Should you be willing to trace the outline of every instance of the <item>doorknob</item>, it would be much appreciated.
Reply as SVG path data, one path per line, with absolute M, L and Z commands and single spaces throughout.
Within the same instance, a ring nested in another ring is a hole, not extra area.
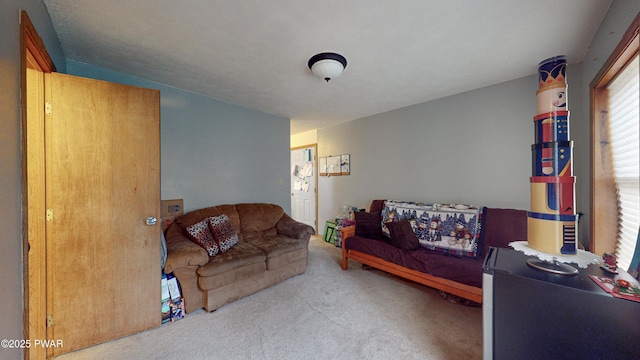
M 152 216 L 150 217 L 148 217 L 145 221 L 146 225 L 152 226 L 157 224 L 157 218 Z

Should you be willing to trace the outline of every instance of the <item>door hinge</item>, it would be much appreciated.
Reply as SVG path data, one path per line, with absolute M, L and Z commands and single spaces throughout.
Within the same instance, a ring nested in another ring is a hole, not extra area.
M 46 221 L 50 222 L 53 221 L 54 212 L 52 208 L 46 210 Z
M 52 103 L 50 102 L 45 102 L 45 114 L 48 115 L 52 115 Z
M 51 314 L 50 313 L 47 317 L 47 327 L 52 327 L 54 326 L 53 315 Z

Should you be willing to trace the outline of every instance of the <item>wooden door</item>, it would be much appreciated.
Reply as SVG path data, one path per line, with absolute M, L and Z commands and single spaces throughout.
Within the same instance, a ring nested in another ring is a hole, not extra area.
M 159 91 L 139 88 L 56 73 L 45 74 L 45 98 L 48 103 L 45 125 L 46 198 L 47 218 L 46 227 L 48 340 L 62 341 L 63 347 L 50 347 L 48 355 L 53 356 L 93 345 L 160 325 L 160 225 L 146 225 L 147 217 L 160 217 L 159 104 Z
M 316 151 L 316 145 L 305 145 L 307 146 L 296 147 L 291 149 L 290 157 L 292 173 L 291 176 L 291 217 L 296 220 L 311 226 L 317 231 L 317 219 L 316 215 L 317 203 L 316 178 L 317 180 Z M 311 172 L 304 172 L 306 166 L 311 166 Z

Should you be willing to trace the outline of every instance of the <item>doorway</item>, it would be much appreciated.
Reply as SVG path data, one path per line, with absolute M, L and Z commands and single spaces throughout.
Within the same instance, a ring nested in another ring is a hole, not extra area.
M 312 226 L 317 234 L 317 144 L 312 144 L 291 148 L 290 161 L 291 159 L 291 215 L 293 219 L 306 224 Z

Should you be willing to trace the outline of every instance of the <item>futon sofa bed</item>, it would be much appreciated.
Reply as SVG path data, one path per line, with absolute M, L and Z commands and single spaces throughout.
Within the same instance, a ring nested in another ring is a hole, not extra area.
M 490 247 L 507 247 L 511 241 L 527 240 L 527 212 L 523 210 L 502 208 L 474 207 L 467 206 L 394 202 L 387 200 L 374 200 L 368 212 L 355 212 L 355 226 L 343 233 L 342 254 L 342 270 L 348 270 L 349 259 L 434 288 L 477 303 L 482 303 L 482 285 L 483 261 Z

